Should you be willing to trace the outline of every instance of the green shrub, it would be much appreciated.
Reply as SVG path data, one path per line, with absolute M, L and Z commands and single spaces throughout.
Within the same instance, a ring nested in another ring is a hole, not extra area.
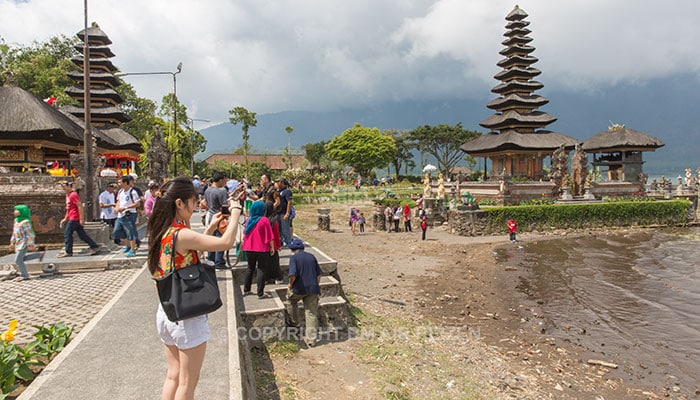
M 591 227 L 650 225 L 687 225 L 687 213 L 691 203 L 687 200 L 655 201 L 638 201 L 620 201 L 591 204 L 541 205 L 525 205 L 496 207 L 485 209 L 488 214 L 488 225 L 487 230 L 491 232 L 506 232 L 506 220 L 512 219 L 517 220 L 519 231 L 547 230 L 555 228 L 576 229 Z

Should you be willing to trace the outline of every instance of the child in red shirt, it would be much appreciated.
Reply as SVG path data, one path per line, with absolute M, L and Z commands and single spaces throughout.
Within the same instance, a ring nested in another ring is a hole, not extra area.
M 516 240 L 517 222 L 515 220 L 511 219 L 507 221 L 507 225 L 510 239 L 512 243 L 516 242 Z

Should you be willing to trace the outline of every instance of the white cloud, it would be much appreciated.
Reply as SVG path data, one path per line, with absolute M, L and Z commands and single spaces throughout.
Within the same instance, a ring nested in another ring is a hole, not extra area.
M 96 21 L 113 41 L 114 64 L 125 72 L 174 71 L 178 62 L 184 63 L 182 72 L 177 78 L 178 96 L 194 117 L 222 121 L 228 118 L 227 110 L 239 105 L 259 113 L 292 110 L 314 110 L 350 107 L 388 100 L 427 98 L 490 97 L 489 89 L 494 86 L 506 17 L 515 3 L 503 0 L 274 0 L 207 0 L 196 2 L 181 0 L 93 0 L 89 2 L 89 22 Z M 530 28 L 542 81 L 548 90 L 584 91 L 615 84 L 642 82 L 655 77 L 684 73 L 696 73 L 700 68 L 700 53 L 695 49 L 700 27 L 696 22 L 700 1 L 678 0 L 670 3 L 627 0 L 525 0 L 518 2 L 529 14 Z M 33 0 L 26 2 L 0 0 L 0 36 L 8 43 L 26 44 L 60 34 L 73 35 L 83 27 L 83 0 Z M 127 77 L 141 96 L 158 100 L 172 90 L 172 81 L 167 76 Z

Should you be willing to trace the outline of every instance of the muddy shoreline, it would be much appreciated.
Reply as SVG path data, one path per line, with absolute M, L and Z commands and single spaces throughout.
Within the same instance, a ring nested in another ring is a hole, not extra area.
M 604 399 L 694 398 L 630 379 L 618 370 L 588 363 L 589 358 L 602 357 L 568 340 L 554 337 L 547 332 L 556 316 L 544 315 L 541 300 L 528 295 L 527 284 L 532 277 L 529 267 L 519 261 L 519 247 L 531 242 L 563 237 L 557 233 L 545 235 L 523 234 L 514 245 L 504 237 L 461 237 L 448 234 L 444 229 L 429 229 L 427 241 L 420 241 L 420 232 L 404 233 L 369 232 L 353 236 L 342 220 L 332 220 L 333 233 L 318 231 L 315 225 L 315 208 L 303 207 L 296 211 L 295 232 L 337 260 L 344 289 L 357 307 L 380 318 L 399 318 L 409 326 L 431 323 L 443 334 L 409 344 L 416 352 L 407 368 L 430 371 L 430 374 L 408 374 L 387 383 L 385 364 L 391 364 L 393 355 L 389 353 L 383 364 L 362 356 L 367 344 L 363 337 L 324 344 L 313 349 L 305 349 L 291 357 L 271 357 L 279 387 L 288 385 L 304 395 L 298 398 L 317 399 L 326 396 L 363 399 L 385 398 L 388 390 L 402 389 L 413 398 L 453 397 L 453 386 L 467 381 L 474 398 L 571 399 Z M 332 215 L 345 215 L 346 205 L 333 205 Z

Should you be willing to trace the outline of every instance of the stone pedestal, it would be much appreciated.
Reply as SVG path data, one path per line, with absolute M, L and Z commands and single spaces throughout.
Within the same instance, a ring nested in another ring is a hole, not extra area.
M 595 197 L 591 192 L 590 188 L 586 188 L 583 196 L 584 200 L 595 200 Z
M 562 193 L 560 199 L 563 200 L 573 200 L 573 198 L 570 193 L 570 188 L 566 187 L 562 188 Z
M 94 222 L 85 222 L 83 227 L 86 233 L 99 245 L 104 248 L 111 250 L 115 249 L 117 247 L 110 238 L 111 229 L 110 226 L 101 221 L 96 221 Z M 76 246 L 80 245 L 85 245 L 74 232 L 74 243 Z
M 317 211 L 318 229 L 322 231 L 330 231 L 330 208 L 318 208 Z
M 426 221 L 429 226 L 436 226 L 441 224 L 446 221 L 447 217 L 447 213 L 448 209 L 442 200 L 437 198 L 424 198 L 423 206 L 426 213 Z

